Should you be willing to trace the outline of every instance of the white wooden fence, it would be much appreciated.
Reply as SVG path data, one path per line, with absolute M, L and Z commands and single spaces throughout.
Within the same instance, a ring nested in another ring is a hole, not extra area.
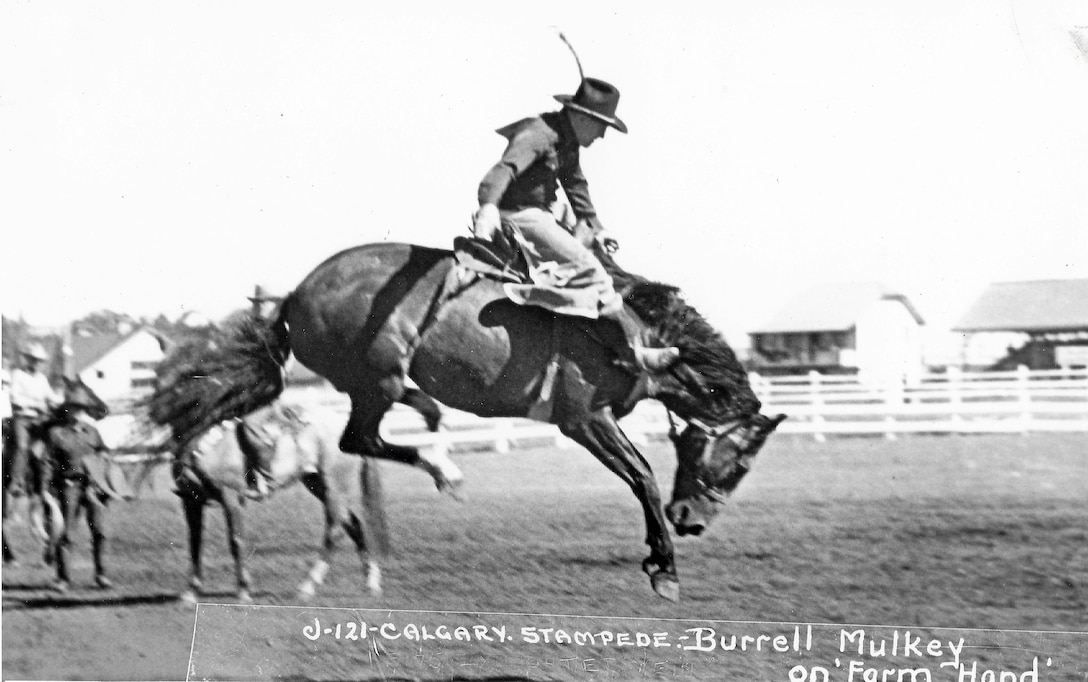
M 774 377 L 751 376 L 752 385 L 763 404 L 763 414 L 786 413 L 790 418 L 778 427 L 780 433 L 808 434 L 819 440 L 833 434 L 878 434 L 891 437 L 907 433 L 1023 433 L 1043 431 L 1088 432 L 1088 370 L 1031 371 L 1023 367 L 1013 372 L 963 372 L 953 369 L 945 373 L 924 375 L 914 382 L 869 381 L 859 377 L 811 374 L 800 376 Z M 425 431 L 421 417 L 398 405 L 383 422 L 383 434 L 392 441 L 412 445 L 478 446 L 504 452 L 521 442 L 551 441 L 560 448 L 572 445 L 554 426 L 521 419 L 484 419 L 450 409 L 444 411 L 444 430 L 434 435 Z M 666 436 L 668 423 L 664 407 L 655 401 L 645 401 L 622 422 L 625 431 L 636 444 Z M 338 396 L 331 404 L 346 412 L 347 401 Z
M 903 433 L 1025 433 L 1036 431 L 1088 432 L 1088 370 L 1031 371 L 1023 366 L 1016 371 L 966 373 L 951 368 L 947 373 L 924 375 L 914 382 L 892 381 L 867 381 L 856 376 L 822 376 L 816 373 L 800 376 L 767 378 L 752 376 L 752 384 L 763 403 L 763 413 L 786 413 L 791 417 L 778 428 L 782 432 L 811 434 L 819 440 L 830 434 L 883 434 L 891 438 Z
M 1088 432 L 1088 370 L 1032 371 L 1022 368 L 1016 371 L 971 373 L 955 371 L 926 375 L 912 383 L 865 380 L 856 376 L 809 375 L 781 377 L 751 376 L 753 387 L 763 403 L 763 414 L 786 413 L 789 418 L 777 428 L 780 433 L 807 434 L 819 440 L 835 434 L 874 434 L 892 438 L 908 433 L 1025 433 L 1043 431 Z M 407 407 L 397 405 L 382 423 L 382 434 L 394 443 L 419 446 L 440 445 L 457 449 L 483 449 L 505 452 L 516 446 L 535 443 L 563 448 L 573 445 L 554 426 L 522 419 L 484 419 L 456 410 L 444 409 L 443 429 L 436 433 L 426 431 L 422 418 Z M 655 401 L 645 401 L 621 423 L 631 440 L 640 445 L 666 436 L 668 423 L 664 407 Z M 287 399 L 304 402 L 341 427 L 349 408 L 346 396 L 329 390 L 305 392 Z M 119 445 L 125 440 L 132 416 L 107 417 L 108 444 Z M 139 459 L 139 445 L 128 441 L 122 448 L 128 459 Z

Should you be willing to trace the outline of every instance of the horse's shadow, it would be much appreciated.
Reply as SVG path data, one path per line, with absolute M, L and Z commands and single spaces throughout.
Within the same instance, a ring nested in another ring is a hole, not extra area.
M 3 583 L 3 609 L 10 610 L 59 609 L 97 607 L 110 608 L 181 603 L 180 595 L 176 592 L 167 592 L 136 594 L 120 594 L 116 592 L 91 588 L 82 589 L 76 588 L 65 594 L 49 593 L 50 585 L 46 583 Z M 201 594 L 201 601 L 224 603 L 233 601 L 236 595 L 228 591 L 220 592 L 205 592 Z M 25 597 L 12 597 L 9 592 L 21 592 L 46 593 Z M 269 595 L 253 594 L 254 597 L 265 597 Z

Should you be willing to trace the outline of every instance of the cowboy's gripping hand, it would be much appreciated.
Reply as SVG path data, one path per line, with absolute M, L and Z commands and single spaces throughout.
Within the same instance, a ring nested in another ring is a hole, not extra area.
M 611 255 L 616 253 L 619 249 L 619 241 L 608 231 L 602 229 L 596 233 L 595 238 L 596 241 L 605 252 Z
M 493 204 L 488 203 L 481 206 L 477 211 L 473 217 L 473 234 L 478 238 L 491 241 L 499 230 L 501 222 L 499 211 L 497 207 Z

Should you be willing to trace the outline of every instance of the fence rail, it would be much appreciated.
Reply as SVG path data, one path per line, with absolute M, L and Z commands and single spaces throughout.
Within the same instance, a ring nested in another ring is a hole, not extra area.
M 912 382 L 870 381 L 858 376 L 830 376 L 813 373 L 802 376 L 771 377 L 751 376 L 752 385 L 763 404 L 764 414 L 786 413 L 790 418 L 778 427 L 779 432 L 809 435 L 819 440 L 835 434 L 877 434 L 891 438 L 908 433 L 981 433 L 1088 432 L 1088 370 L 1032 371 L 1022 368 L 1013 372 L 954 372 L 925 375 Z M 399 444 L 420 446 L 441 445 L 452 448 L 486 449 L 504 452 L 522 443 L 545 443 L 559 448 L 573 445 L 554 426 L 523 419 L 484 419 L 452 409 L 444 410 L 443 429 L 437 433 L 428 432 L 421 417 L 408 408 L 397 405 L 382 422 L 382 435 Z M 665 436 L 669 425 L 664 408 L 655 401 L 645 401 L 622 421 L 625 432 L 637 445 Z M 305 403 L 341 426 L 348 410 L 347 397 L 331 390 L 303 392 L 289 398 Z M 105 424 L 109 443 L 119 448 L 125 458 L 137 460 L 141 457 L 140 443 L 131 441 L 131 415 L 106 418 L 117 421 Z
M 808 433 L 819 439 L 831 434 L 884 434 L 891 438 L 900 433 L 1026 433 L 1035 431 L 1088 432 L 1088 370 L 1032 371 L 1022 367 L 1013 371 L 971 373 L 951 370 L 946 373 L 924 375 L 913 381 L 874 381 L 855 376 L 825 376 L 814 373 L 802 376 L 768 378 L 752 375 L 752 383 L 763 404 L 764 413 L 785 412 L 791 417 L 778 429 L 783 432 Z

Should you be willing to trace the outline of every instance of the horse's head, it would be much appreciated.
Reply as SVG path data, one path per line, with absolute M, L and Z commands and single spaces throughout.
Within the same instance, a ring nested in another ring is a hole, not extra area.
M 768 417 L 759 413 L 761 404 L 751 387 L 747 372 L 725 340 L 702 316 L 683 300 L 677 287 L 652 282 L 626 272 L 598 245 L 593 251 L 612 277 L 617 289 L 624 291 L 624 300 L 646 323 L 658 345 L 679 347 L 681 358 L 666 371 L 647 378 L 647 394 L 661 401 L 667 408 L 688 423 L 683 432 L 670 434 L 677 450 L 678 464 L 672 498 L 665 511 L 679 535 L 699 535 L 717 514 L 727 495 L 736 487 L 767 438 L 786 415 Z
M 704 531 L 719 512 L 728 495 L 733 491 L 750 468 L 751 462 L 763 445 L 767 437 L 787 416 L 780 414 L 772 418 L 757 413 L 713 427 L 693 418 L 685 429 L 672 437 L 678 455 L 678 462 L 671 502 L 665 507 L 666 514 L 679 535 L 698 535 Z
M 64 397 L 61 407 L 72 406 L 86 410 L 89 416 L 96 420 L 100 420 L 109 414 L 109 409 L 106 403 L 88 386 L 78 377 L 71 379 L 64 377 Z
M 678 463 L 671 500 L 665 508 L 666 514 L 679 535 L 700 535 L 719 513 L 728 495 L 736 488 L 769 435 L 786 416 L 769 417 L 759 413 L 760 402 L 752 390 L 745 372 L 717 371 L 729 366 L 722 354 L 714 363 L 700 364 L 702 371 L 697 371 L 682 359 L 653 391 L 670 411 L 688 423 L 682 432 L 670 427 L 670 438 L 676 448 Z

